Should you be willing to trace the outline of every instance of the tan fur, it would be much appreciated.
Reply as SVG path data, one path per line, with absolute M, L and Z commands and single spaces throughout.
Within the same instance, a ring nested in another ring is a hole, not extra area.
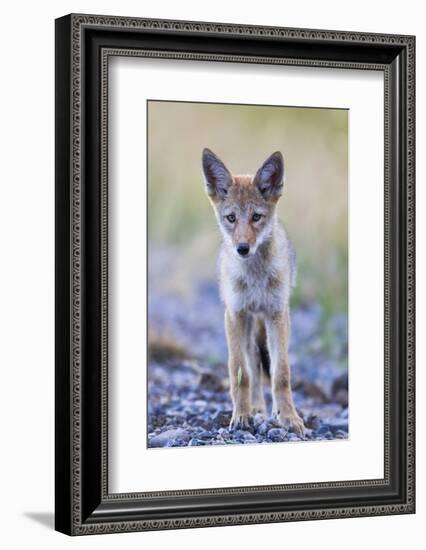
M 231 396 L 233 404 L 233 417 L 232 421 L 236 424 L 247 425 L 251 411 L 250 392 L 250 373 L 249 366 L 244 355 L 244 351 L 248 341 L 247 328 L 248 330 L 248 321 L 247 316 L 243 313 L 233 314 L 227 310 L 225 312 L 225 325 L 229 355 L 228 362 L 230 381 Z M 243 341 L 245 345 L 241 345 Z
M 247 426 L 251 413 L 266 413 L 263 391 L 263 378 L 260 353 L 261 346 L 266 346 L 270 362 L 270 376 L 273 401 L 272 412 L 279 424 L 300 434 L 304 432 L 303 422 L 295 410 L 291 389 L 291 380 L 288 352 L 290 333 L 289 298 L 291 288 L 295 280 L 295 254 L 284 228 L 277 220 L 275 208 L 282 191 L 283 161 L 281 153 L 275 153 L 269 157 L 254 176 L 245 175 L 233 176 L 218 158 L 210 150 L 203 150 L 203 168 L 208 194 L 212 202 L 223 238 L 219 267 L 221 295 L 225 304 L 225 325 L 229 356 L 228 361 L 233 412 L 230 427 Z M 243 257 L 239 251 L 242 242 L 248 250 Z
M 288 355 L 288 350 L 290 335 L 290 325 L 289 310 L 287 309 L 284 313 L 266 318 L 266 326 L 268 347 L 271 358 L 271 378 L 273 402 L 273 406 L 272 413 L 283 426 L 290 427 L 298 433 L 302 433 L 304 430 L 303 422 L 297 414 L 294 407 L 291 389 L 291 378 Z

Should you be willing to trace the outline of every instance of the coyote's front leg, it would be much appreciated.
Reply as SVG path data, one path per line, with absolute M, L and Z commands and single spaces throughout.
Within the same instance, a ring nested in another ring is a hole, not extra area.
M 289 313 L 287 309 L 286 313 L 273 315 L 266 319 L 267 339 L 271 362 L 271 379 L 273 403 L 273 413 L 281 425 L 301 435 L 306 431 L 302 420 L 297 413 L 294 406 L 291 387 L 291 379 L 288 355 L 288 349 L 290 333 L 290 324 Z
M 244 427 L 248 427 L 250 412 L 251 412 L 250 389 L 250 374 L 245 359 L 243 347 L 246 339 L 247 327 L 249 319 L 245 313 L 233 313 L 226 309 L 225 316 L 225 325 L 228 347 L 228 362 L 230 381 L 230 388 L 233 405 L 233 411 L 229 429 L 233 429 L 239 426 Z

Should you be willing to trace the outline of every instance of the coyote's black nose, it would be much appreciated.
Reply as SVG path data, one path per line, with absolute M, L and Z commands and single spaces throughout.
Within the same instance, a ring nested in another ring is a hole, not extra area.
M 239 243 L 237 247 L 237 252 L 242 256 L 246 256 L 249 252 L 250 249 L 249 244 L 245 243 Z

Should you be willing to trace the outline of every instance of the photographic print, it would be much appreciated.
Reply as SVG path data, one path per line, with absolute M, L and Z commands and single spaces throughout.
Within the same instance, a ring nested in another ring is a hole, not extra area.
M 414 322 L 415 36 L 72 14 L 55 20 L 55 107 L 56 279 L 55 366 L 55 529 L 71 535 L 78 535 L 415 513 Z
M 200 447 L 219 445 L 268 444 L 349 439 L 348 350 L 348 138 L 349 110 L 343 109 L 148 100 L 147 107 L 148 186 L 148 293 L 147 448 Z
M 56 234 L 55 351 L 55 528 L 65 534 L 78 535 L 415 513 L 414 322 L 415 36 L 73 14 L 56 19 L 55 44 L 55 230 Z

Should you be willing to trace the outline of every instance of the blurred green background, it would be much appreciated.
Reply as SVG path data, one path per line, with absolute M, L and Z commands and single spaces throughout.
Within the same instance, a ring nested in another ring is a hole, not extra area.
M 163 292 L 175 292 L 190 295 L 197 281 L 213 279 L 216 275 L 216 266 L 220 237 L 213 212 L 205 192 L 201 169 L 201 154 L 203 147 L 211 148 L 234 174 L 252 174 L 275 149 L 283 152 L 285 163 L 285 178 L 284 191 L 278 207 L 278 213 L 295 245 L 298 264 L 297 287 L 293 290 L 292 303 L 299 305 L 315 301 L 321 304 L 325 313 L 330 315 L 347 311 L 348 283 L 348 110 L 306 108 L 148 101 L 148 210 L 149 282 Z

